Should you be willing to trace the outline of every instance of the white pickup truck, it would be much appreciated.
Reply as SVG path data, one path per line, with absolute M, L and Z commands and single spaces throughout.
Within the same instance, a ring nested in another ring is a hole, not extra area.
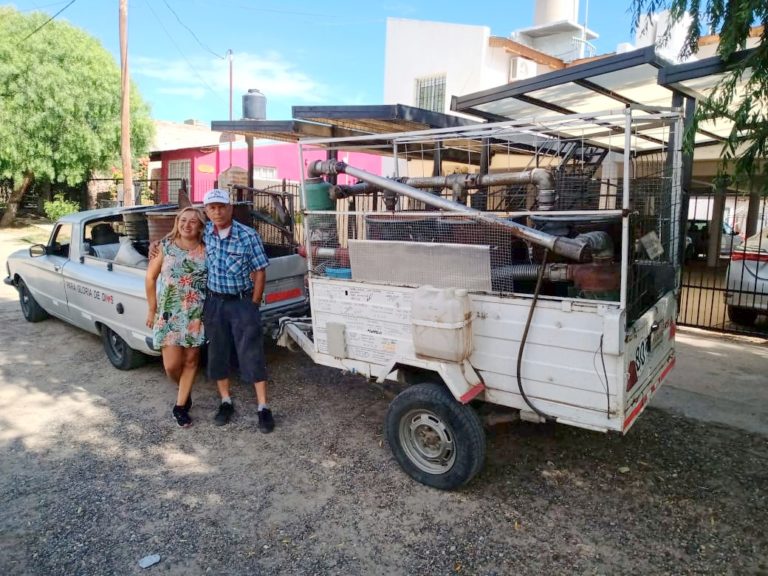
M 147 214 L 174 210 L 176 205 L 109 208 L 80 212 L 63 217 L 55 225 L 47 244 L 38 244 L 11 254 L 7 261 L 7 277 L 3 281 L 18 290 L 23 315 L 29 322 L 38 322 L 53 316 L 100 336 L 108 359 L 117 369 L 128 370 L 141 365 L 148 355 L 160 355 L 152 346 L 151 332 L 145 325 L 147 307 L 145 292 L 146 257 L 149 245 Z M 298 316 L 306 314 L 309 306 L 305 283 L 307 269 L 305 259 L 297 254 L 290 244 L 275 245 L 265 242 L 265 248 L 270 259 L 261 311 L 266 334 L 282 316 Z

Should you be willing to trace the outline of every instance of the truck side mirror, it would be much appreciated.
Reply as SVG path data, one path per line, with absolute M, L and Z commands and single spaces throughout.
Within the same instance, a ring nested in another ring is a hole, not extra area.
M 47 249 L 45 245 L 41 244 L 37 244 L 30 246 L 29 251 L 30 257 L 37 257 L 42 256 L 47 254 Z

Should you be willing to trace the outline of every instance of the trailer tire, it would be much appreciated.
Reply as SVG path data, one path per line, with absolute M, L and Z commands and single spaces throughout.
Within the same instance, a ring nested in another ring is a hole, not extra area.
M 34 323 L 42 321 L 49 318 L 49 314 L 42 308 L 32 295 L 23 279 L 19 279 L 17 285 L 19 295 L 20 305 L 24 318 L 28 321 Z
M 385 434 L 394 456 L 405 472 L 418 482 L 442 490 L 451 490 L 466 484 L 481 470 L 485 459 L 486 441 L 481 421 L 473 408 L 456 401 L 444 385 L 433 383 L 423 383 L 408 388 L 399 394 L 390 405 L 386 416 Z
M 146 355 L 129 347 L 127 343 L 120 336 L 107 326 L 102 326 L 101 331 L 102 341 L 105 352 L 111 364 L 116 368 L 120 370 L 131 370 L 144 364 L 146 360 Z

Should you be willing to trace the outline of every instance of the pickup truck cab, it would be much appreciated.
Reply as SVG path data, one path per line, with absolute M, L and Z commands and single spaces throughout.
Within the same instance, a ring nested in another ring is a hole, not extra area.
M 125 370 L 140 366 L 148 355 L 160 355 L 152 346 L 151 330 L 144 325 L 148 308 L 144 291 L 149 239 L 147 222 L 149 214 L 176 210 L 176 205 L 108 208 L 81 212 L 65 216 L 55 224 L 47 244 L 38 244 L 11 254 L 8 259 L 6 284 L 16 286 L 25 320 L 38 322 L 53 316 L 101 337 L 107 357 L 116 368 Z M 279 317 L 303 315 L 308 311 L 308 299 L 305 286 L 306 262 L 290 245 L 274 245 L 264 242 L 270 260 L 262 308 L 262 317 L 267 335 L 276 327 Z

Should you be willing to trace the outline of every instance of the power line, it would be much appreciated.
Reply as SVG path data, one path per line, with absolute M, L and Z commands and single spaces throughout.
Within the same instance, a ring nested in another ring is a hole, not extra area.
M 162 21 L 153 9 L 149 0 L 145 0 L 145 3 L 149 8 L 152 13 L 171 42 L 190 68 L 190 69 L 207 88 L 220 99 L 221 97 L 205 80 L 197 71 L 188 59 L 184 52 L 180 49 L 167 29 L 164 25 Z
M 23 39 L 18 43 L 20 44 L 24 42 L 36 33 L 53 20 L 77 0 L 72 0 L 60 10 L 41 25 L 29 34 Z
M 165 4 L 169 11 L 173 13 L 177 20 L 193 37 L 201 47 L 205 50 L 218 58 L 222 59 L 226 59 L 226 56 L 222 56 L 215 52 L 202 42 L 190 27 L 185 24 L 180 18 L 173 8 L 169 4 L 166 0 L 163 0 L 164 4 Z

